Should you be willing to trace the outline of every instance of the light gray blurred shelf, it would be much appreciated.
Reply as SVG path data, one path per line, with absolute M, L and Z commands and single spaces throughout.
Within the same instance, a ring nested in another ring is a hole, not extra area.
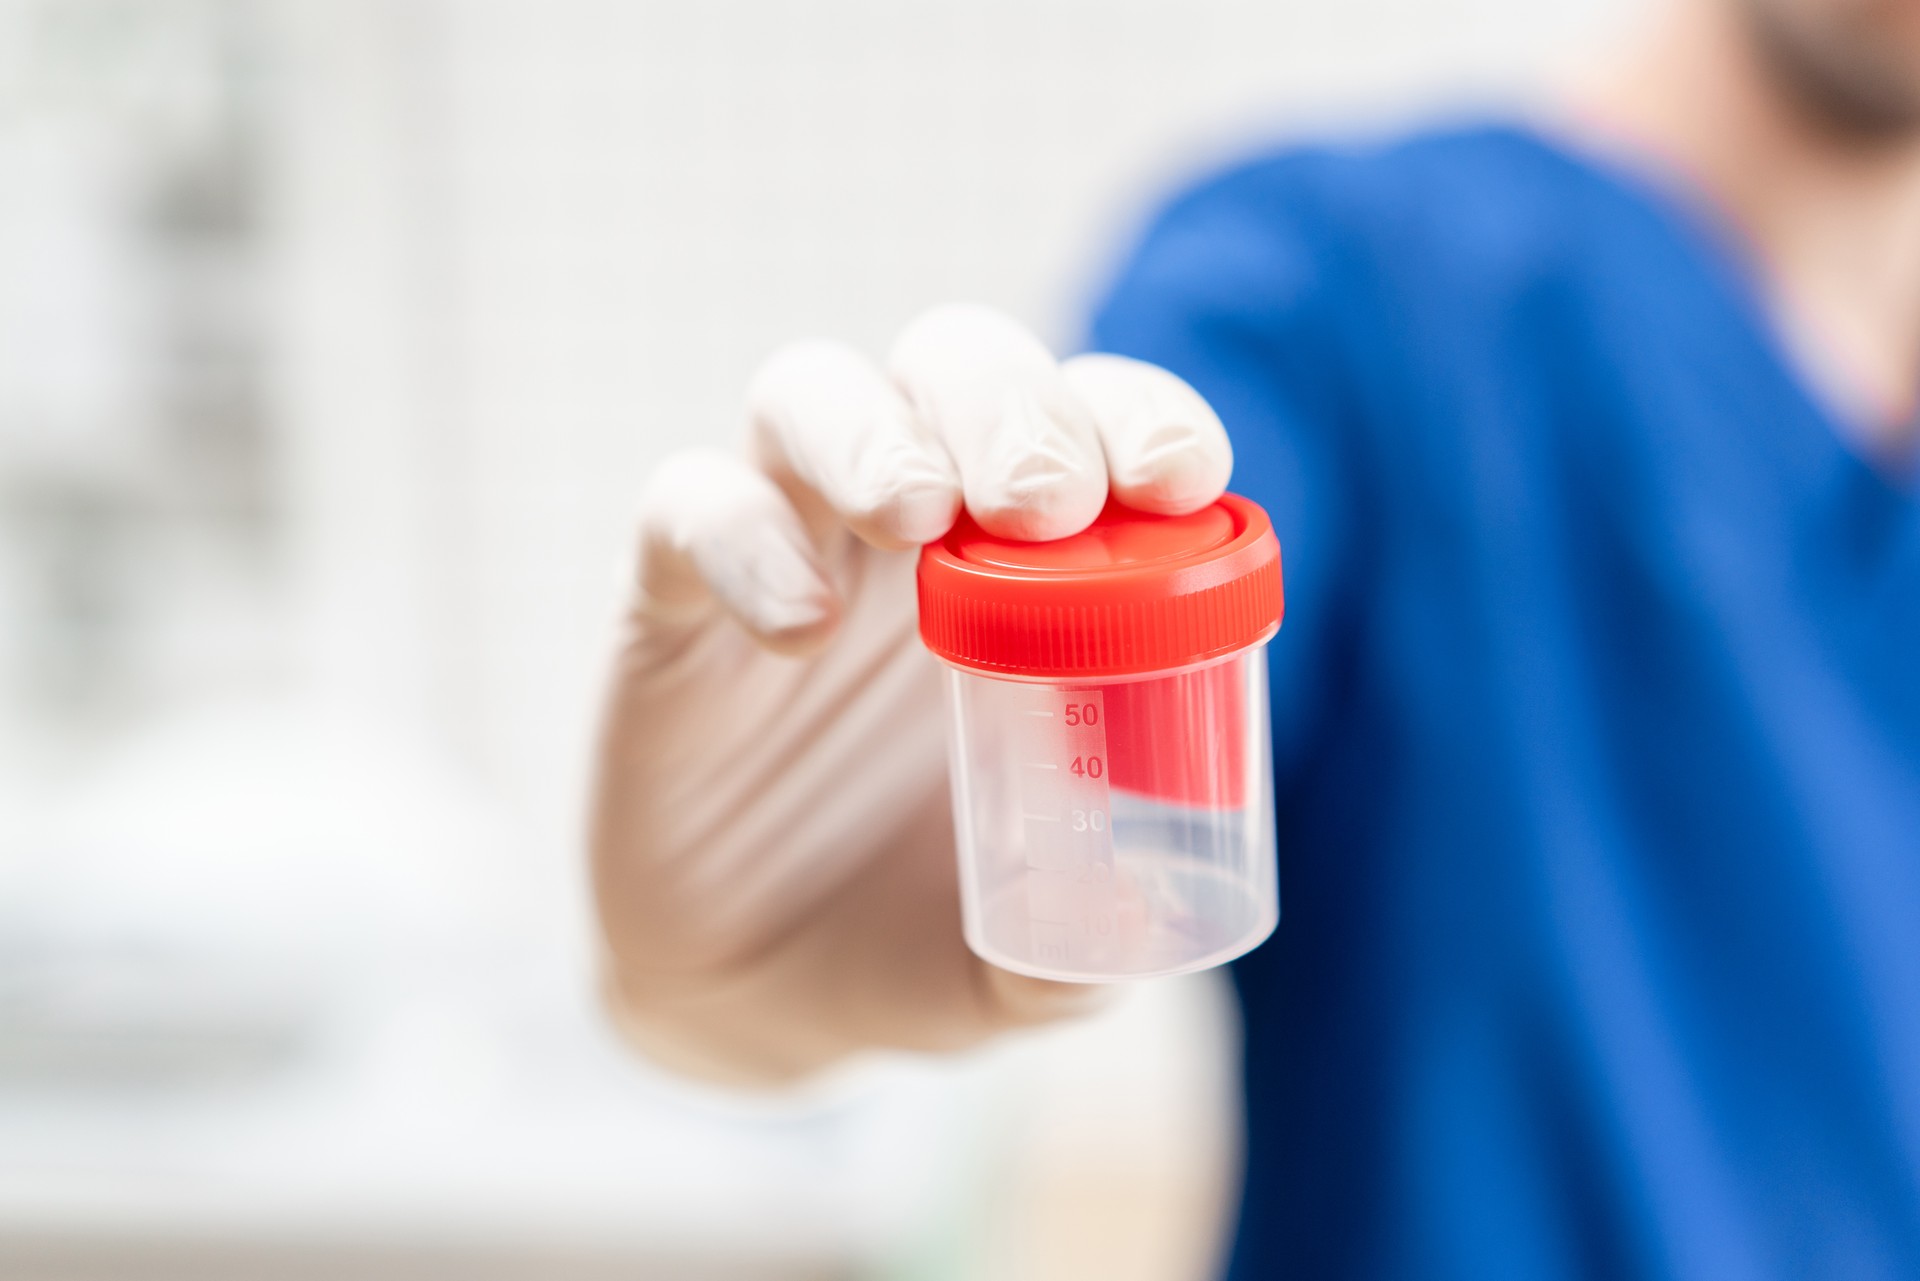
M 253 1281 L 270 1277 L 285 1281 L 416 1281 L 424 1276 L 446 1276 L 468 1281 L 824 1281 L 850 1276 L 843 1266 L 798 1261 L 722 1262 L 631 1251 L 598 1252 L 518 1250 L 479 1253 L 462 1248 L 343 1248 L 330 1242 L 246 1247 L 181 1239 L 153 1238 L 117 1241 L 47 1238 L 0 1242 L 0 1273 L 13 1281 L 123 1281 L 130 1276 L 158 1281 Z
M 263 1057 L 257 1039 L 232 1035 L 239 1057 L 223 1062 L 210 1001 L 180 1031 L 204 1044 L 156 1054 L 167 1042 L 151 1016 L 116 1046 L 98 1010 L 62 1061 L 45 1027 L 35 1054 L 0 1054 L 0 1275 L 14 1281 L 92 1278 L 263 1277 L 651 1278 L 704 1281 L 848 1276 L 900 1252 L 952 1210 L 984 1095 L 963 1069 L 891 1068 L 833 1098 L 781 1107 L 702 1095 L 637 1066 L 600 1025 L 577 978 L 507 966 L 430 968 L 389 990 L 336 990 L 314 1004 L 306 1031 Z M 0 1028 L 0 1045 L 30 1033 L 15 991 L 15 1019 Z M 119 1070 L 80 1071 L 87 1053 Z M 234 1005 L 237 1022 L 266 1007 Z

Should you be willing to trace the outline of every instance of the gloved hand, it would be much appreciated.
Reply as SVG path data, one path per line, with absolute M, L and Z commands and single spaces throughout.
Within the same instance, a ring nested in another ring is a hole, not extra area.
M 940 1051 L 1089 1008 L 1102 989 L 1020 977 L 978 961 L 962 942 L 938 667 L 918 642 L 914 573 L 918 545 L 944 535 L 964 505 L 989 532 L 1033 541 L 1063 537 L 1088 526 L 1111 493 L 1137 509 L 1179 515 L 1220 495 L 1232 466 L 1226 432 L 1203 398 L 1166 370 L 1115 356 L 1087 355 L 1059 363 L 1020 325 L 986 308 L 950 306 L 922 315 L 895 342 L 885 375 L 855 351 L 831 342 L 804 342 L 776 353 L 750 384 L 748 455 L 693 449 L 665 460 L 644 489 L 636 592 L 607 707 L 591 840 L 608 996 L 616 1020 L 644 1053 L 675 1069 L 742 1084 L 790 1081 L 864 1046 Z

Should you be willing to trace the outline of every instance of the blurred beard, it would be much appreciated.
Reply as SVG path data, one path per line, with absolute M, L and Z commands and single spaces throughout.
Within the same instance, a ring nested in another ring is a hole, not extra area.
M 1901 64 L 1895 55 L 1873 45 L 1870 31 L 1812 29 L 1782 0 L 1750 0 L 1742 6 L 1763 58 L 1812 119 L 1828 130 L 1865 143 L 1894 142 L 1920 137 L 1920 73 Z

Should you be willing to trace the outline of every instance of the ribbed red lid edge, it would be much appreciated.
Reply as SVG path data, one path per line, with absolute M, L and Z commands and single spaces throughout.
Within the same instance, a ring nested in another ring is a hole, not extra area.
M 1186 666 L 1235 652 L 1266 638 L 1281 621 L 1284 605 L 1279 545 L 1266 513 L 1250 500 L 1227 493 L 1217 503 L 1232 521 L 1232 536 L 1183 551 L 1176 535 L 1196 523 L 1184 517 L 1153 528 L 1162 519 L 1110 504 L 1092 533 L 1154 537 L 1164 529 L 1166 552 L 1139 563 L 1077 565 L 1052 558 L 1045 568 L 1022 567 L 1022 555 L 1044 545 L 1002 543 L 987 536 L 965 516 L 947 536 L 923 549 L 918 572 L 921 637 L 931 651 L 952 664 L 989 673 L 1034 678 L 1131 675 Z M 996 563 L 995 548 L 1005 548 L 1014 564 Z

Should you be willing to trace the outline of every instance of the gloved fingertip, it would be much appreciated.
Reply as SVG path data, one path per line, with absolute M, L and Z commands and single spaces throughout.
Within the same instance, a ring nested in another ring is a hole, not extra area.
M 1184 439 L 1169 442 L 1166 448 L 1151 452 L 1123 475 L 1116 475 L 1110 479 L 1114 497 L 1133 509 L 1163 515 L 1185 515 L 1216 501 L 1225 490 L 1233 466 L 1230 453 L 1210 447 L 1208 441 L 1183 433 Z
M 1042 396 L 1030 389 L 1013 389 L 1005 396 L 1000 418 L 974 455 L 974 464 L 967 476 L 966 498 L 969 511 L 983 528 L 997 537 L 1047 542 L 1080 532 L 1096 518 L 1107 500 L 1108 468 L 1099 442 L 1084 408 L 1067 396 Z
M 699 540 L 693 554 L 706 583 L 737 621 L 761 643 L 780 652 L 803 653 L 819 646 L 837 625 L 840 609 L 839 597 L 804 544 L 804 537 L 793 518 L 778 516 L 756 522 L 722 521 L 708 536 Z
M 776 652 L 797 656 L 815 653 L 832 635 L 840 619 L 839 600 L 825 581 L 810 573 L 811 582 L 788 582 L 781 585 L 787 590 L 759 590 L 741 603 L 737 613 L 743 623 L 763 645 Z
M 1107 354 L 1090 354 L 1065 362 L 1062 375 L 1094 416 L 1109 465 L 1114 497 L 1134 509 L 1165 515 L 1184 515 L 1215 501 L 1225 489 L 1233 469 L 1233 448 L 1219 417 L 1197 390 L 1169 371 L 1143 362 Z
M 951 528 L 963 504 L 957 484 L 942 484 L 908 491 L 897 496 L 887 522 L 891 531 L 904 542 L 911 545 L 921 545 L 938 539 Z
M 997 538 L 1015 538 L 1024 542 L 1047 542 L 1084 531 L 1106 505 L 1106 475 L 1052 468 L 1042 459 L 1035 459 L 1039 465 L 1004 474 L 992 482 L 968 490 L 966 506 L 979 526 Z
M 963 505 L 958 485 L 947 481 L 910 487 L 891 494 L 857 517 L 849 516 L 849 522 L 861 539 L 882 550 L 893 551 L 919 547 L 939 539 L 951 529 Z
M 769 629 L 756 627 L 755 634 L 765 648 L 775 653 L 790 657 L 810 657 L 816 654 L 830 641 L 838 626 L 838 610 Z
M 1084 531 L 1106 504 L 1106 494 L 1096 503 L 1086 503 L 1072 496 L 1066 501 L 1046 501 L 1050 495 L 1038 501 L 985 501 L 968 503 L 968 511 L 976 524 L 997 538 L 1008 538 L 1029 544 L 1041 544 Z

